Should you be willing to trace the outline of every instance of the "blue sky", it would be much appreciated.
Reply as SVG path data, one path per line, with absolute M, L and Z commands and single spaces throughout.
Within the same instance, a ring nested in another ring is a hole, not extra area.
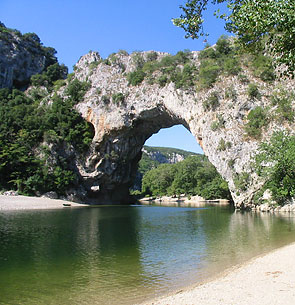
M 180 16 L 179 5 L 184 4 L 185 0 L 82 0 L 0 0 L 0 19 L 7 27 L 19 29 L 22 33 L 35 32 L 39 36 L 44 45 L 53 47 L 58 51 L 57 55 L 60 62 L 68 66 L 70 70 L 80 57 L 90 50 L 98 51 L 103 58 L 114 52 L 123 49 L 129 52 L 151 50 L 168 52 L 174 54 L 183 49 L 199 50 L 204 47 L 203 39 L 197 40 L 185 39 L 183 30 L 172 25 L 171 18 Z M 161 130 L 158 134 L 151 137 L 146 144 L 154 146 L 162 146 L 175 147 L 200 153 L 200 149 L 192 135 L 183 126 L 176 126 L 168 130 Z M 221 35 L 225 34 L 223 21 L 216 19 L 213 15 L 214 8 L 209 7 L 205 15 L 205 29 L 210 35 L 207 39 L 210 44 L 214 44 Z

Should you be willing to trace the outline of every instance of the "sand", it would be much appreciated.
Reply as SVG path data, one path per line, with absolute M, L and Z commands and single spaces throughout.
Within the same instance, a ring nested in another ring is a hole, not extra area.
M 6 211 L 11 210 L 24 210 L 47 209 L 53 209 L 68 208 L 70 207 L 64 207 L 63 203 L 64 204 L 69 204 L 72 206 L 69 208 L 82 207 L 89 206 L 85 204 L 80 204 L 72 202 L 62 200 L 45 198 L 43 197 L 39 197 L 17 196 L 10 196 L 0 195 L 0 210 Z
M 209 282 L 177 292 L 172 295 L 153 301 L 143 304 L 164 305 L 232 305 L 295 305 L 295 244 L 291 244 L 260 257 L 253 259 L 249 262 L 227 271 Z

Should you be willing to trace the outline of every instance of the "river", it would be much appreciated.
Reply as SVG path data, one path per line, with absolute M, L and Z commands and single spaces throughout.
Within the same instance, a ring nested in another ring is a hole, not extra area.
M 295 217 L 291 214 L 274 215 L 236 212 L 226 207 L 185 208 L 175 207 L 134 206 L 101 206 L 103 207 L 51 210 L 0 212 L 0 305 L 43 305 L 103 304 L 133 304 L 148 300 L 206 279 L 232 266 L 248 260 L 253 257 L 295 241 Z

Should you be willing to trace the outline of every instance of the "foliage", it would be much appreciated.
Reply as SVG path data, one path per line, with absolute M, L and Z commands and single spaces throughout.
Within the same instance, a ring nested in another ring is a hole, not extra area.
M 235 187 L 240 191 L 246 191 L 249 183 L 250 177 L 249 173 L 243 172 L 239 174 L 237 174 L 235 175 L 234 180 Z
M 193 87 L 196 81 L 197 73 L 196 67 L 190 63 L 191 55 L 189 49 L 184 51 L 180 51 L 174 56 L 170 55 L 164 56 L 158 61 L 158 56 L 156 52 L 151 52 L 146 55 L 146 61 L 144 61 L 144 57 L 139 53 L 133 54 L 133 60 L 136 67 L 135 71 L 128 74 L 127 77 L 129 84 L 134 85 L 138 85 L 143 81 L 145 77 L 148 77 L 148 82 L 152 85 L 155 81 L 162 87 L 166 85 L 166 84 L 171 82 L 175 83 L 175 87 L 178 88 L 188 89 Z
M 254 71 L 254 75 L 262 80 L 266 82 L 270 82 L 275 80 L 275 75 L 273 65 L 273 60 L 269 57 L 262 54 L 256 54 L 251 61 L 252 68 Z
M 66 78 L 68 70 L 64 65 L 60 65 L 56 62 L 55 64 L 48 66 L 46 70 L 41 74 L 32 75 L 31 80 L 32 85 L 36 86 L 40 86 L 51 87 L 54 83 L 55 81 Z
M 203 102 L 203 106 L 204 110 L 208 111 L 211 110 L 215 110 L 219 105 L 219 97 L 218 93 L 214 91 L 214 92 L 211 93 L 207 99 Z
M 160 196 L 167 195 L 178 195 L 184 193 L 188 195 L 199 195 L 207 199 L 220 198 L 231 198 L 226 182 L 221 177 L 217 172 L 214 166 L 203 156 L 190 156 L 183 161 L 173 164 L 164 164 L 147 172 L 143 177 L 142 192 L 146 195 Z
M 294 111 L 292 107 L 292 100 L 293 102 L 295 97 L 293 92 L 290 93 L 284 90 L 280 90 L 280 91 L 274 93 L 272 97 L 271 96 L 272 105 L 277 106 L 276 111 L 278 121 L 279 120 L 285 120 L 291 122 L 295 121 L 294 120 Z
M 229 142 L 224 142 L 226 141 L 222 138 L 221 138 L 218 145 L 217 150 L 220 151 L 225 151 L 227 149 L 232 147 L 232 143 L 228 141 Z
M 218 114 L 220 115 L 217 115 L 217 120 L 216 120 L 211 123 L 211 130 L 214 131 L 215 131 L 221 128 L 224 128 L 225 122 L 225 121 L 222 115 Z
M 248 121 L 246 125 L 245 126 L 246 133 L 251 137 L 257 139 L 261 138 L 262 128 L 267 126 L 269 122 L 268 117 L 267 110 L 260 106 L 256 107 L 250 111 L 247 117 Z
M 85 94 L 90 87 L 91 85 L 90 83 L 85 81 L 83 82 L 79 81 L 76 77 L 74 80 L 70 82 L 65 90 L 65 94 L 69 96 L 74 103 L 78 103 L 78 102 L 82 101 Z
M 248 86 L 248 88 L 247 93 L 250 99 L 252 100 L 256 98 L 256 99 L 260 99 L 261 98 L 261 94 L 260 94 L 258 86 L 256 84 L 250 83 Z
M 237 0 L 187 0 L 185 5 L 180 7 L 183 13 L 179 18 L 172 19 L 175 25 L 184 29 L 186 33 L 185 37 L 195 39 L 201 36 L 206 35 L 203 29 L 203 13 L 206 9 L 209 2 L 216 4 L 225 2 L 228 4 L 229 14 L 222 14 L 217 10 L 216 15 L 226 21 L 226 29 L 235 34 L 241 46 L 246 49 L 255 52 L 262 49 L 266 43 L 268 52 L 272 54 L 278 64 L 282 64 L 288 67 L 287 73 L 293 74 L 295 67 L 295 51 L 294 44 L 290 42 L 295 41 L 295 34 L 294 30 L 295 24 L 295 7 L 293 1 L 277 0 L 278 1 L 268 0 L 255 0 L 251 1 Z
M 147 74 L 140 69 L 129 73 L 127 76 L 128 84 L 131 85 L 136 86 L 140 84 L 144 79 L 146 75 Z
M 73 109 L 73 104 L 70 99 L 64 100 L 57 96 L 53 100 L 51 106 L 41 106 L 38 101 L 26 96 L 23 92 L 16 90 L 0 89 L 0 189 L 18 189 L 20 193 L 29 194 L 36 194 L 37 191 L 43 192 L 54 190 L 62 194 L 68 186 L 78 177 L 69 166 L 70 162 L 67 158 L 62 156 L 56 157 L 54 167 L 50 162 L 50 154 L 43 148 L 41 144 L 45 139 L 47 143 L 60 147 L 73 145 L 74 148 L 82 153 L 88 148 L 93 136 L 93 128 L 87 123 L 83 119 L 79 113 Z
M 219 75 L 224 74 L 228 76 L 233 75 L 238 75 L 241 70 L 241 60 L 237 54 L 237 51 L 232 41 L 228 36 L 222 35 L 218 40 L 215 47 L 206 46 L 205 49 L 199 52 L 200 66 L 198 81 L 198 87 L 201 89 L 206 88 L 210 88 L 217 80 Z
M 283 204 L 290 198 L 295 196 L 295 136 L 288 133 L 280 131 L 281 132 L 274 132 L 269 142 L 260 143 L 259 151 L 255 157 L 255 168 L 258 174 L 266 180 L 264 188 L 270 190 L 272 194 L 272 198 L 279 204 Z
M 220 66 L 215 63 L 215 61 L 211 60 L 208 59 L 208 60 L 201 62 L 200 68 L 199 71 L 199 88 L 201 89 L 206 88 L 210 88 L 216 81 L 221 70 Z
M 125 97 L 123 93 L 116 93 L 112 95 L 112 99 L 113 103 L 118 104 L 120 104 L 124 103 L 125 99 Z

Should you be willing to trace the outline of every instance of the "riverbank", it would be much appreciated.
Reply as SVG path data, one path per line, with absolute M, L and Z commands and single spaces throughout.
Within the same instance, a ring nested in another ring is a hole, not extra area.
M 251 304 L 268 305 L 291 305 L 295 304 L 295 267 L 294 263 L 295 251 L 295 243 L 276 250 L 268 254 L 253 259 L 249 262 L 237 267 L 228 270 L 209 282 L 176 292 L 172 295 L 142 304 L 143 305 L 226 305 L 247 305 Z
M 82 207 L 89 206 L 86 204 L 80 204 L 68 201 L 56 199 L 52 199 L 41 197 L 36 197 L 22 196 L 18 195 L 16 196 L 12 196 L 0 195 L 0 211 L 15 210 L 24 210 L 47 209 L 58 209 L 72 207 Z
M 168 196 L 156 197 L 147 197 L 140 199 L 139 200 L 140 203 L 144 205 L 149 205 L 153 204 L 165 206 L 171 206 L 192 207 L 201 207 L 205 206 L 209 204 L 216 205 L 223 205 L 225 206 L 230 204 L 230 202 L 229 201 L 225 199 L 207 200 L 199 196 L 192 196 L 190 197 L 182 195 L 181 196 L 175 197 Z

